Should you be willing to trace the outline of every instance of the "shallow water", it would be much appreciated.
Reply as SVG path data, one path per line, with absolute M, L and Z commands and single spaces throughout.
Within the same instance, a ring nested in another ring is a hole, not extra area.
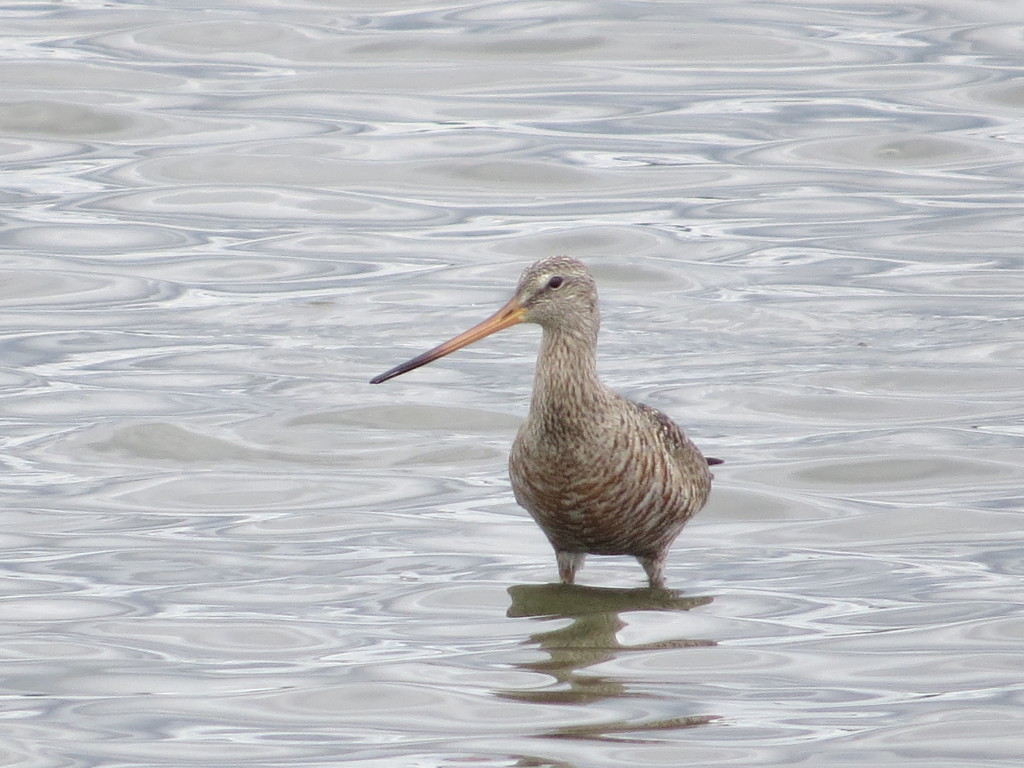
M 3 557 L 0 766 L 369 766 L 1018 765 L 1024 750 L 1024 526 L 1022 492 L 1024 86 L 1019 65 L 1024 16 L 1009 2 L 920 2 L 899 6 L 832 3 L 501 2 L 379 3 L 35 4 L 4 9 L 0 146 L 5 162 L 0 272 Z M 684 530 L 668 565 L 669 593 L 649 593 L 633 560 L 591 557 L 577 589 L 556 587 L 552 552 L 509 492 L 504 457 L 527 403 L 538 331 L 517 328 L 378 388 L 368 378 L 480 320 L 506 298 L 524 264 L 560 252 L 583 258 L 594 268 L 603 299 L 602 373 L 619 391 L 672 413 L 709 455 L 724 457 L 710 505 Z

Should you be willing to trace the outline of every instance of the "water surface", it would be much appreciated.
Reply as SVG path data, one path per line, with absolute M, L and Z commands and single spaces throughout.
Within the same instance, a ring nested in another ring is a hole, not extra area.
M 619 2 L 360 3 L 36 4 L 4 10 L 0 148 L 5 164 L 0 272 L 3 530 L 1 766 L 486 766 L 1017 765 L 1024 750 L 1024 526 L 1022 522 L 1022 168 L 1021 16 L 1010 3 L 920 1 L 909 5 Z M 680 537 L 668 566 L 669 593 L 649 593 L 633 560 L 592 557 L 575 589 L 554 586 L 553 553 L 509 492 L 504 458 L 527 404 L 539 331 L 520 327 L 379 388 L 367 379 L 480 320 L 505 300 L 526 263 L 561 252 L 587 260 L 603 299 L 602 375 L 621 392 L 672 413 L 709 455 L 724 457 L 711 503 Z

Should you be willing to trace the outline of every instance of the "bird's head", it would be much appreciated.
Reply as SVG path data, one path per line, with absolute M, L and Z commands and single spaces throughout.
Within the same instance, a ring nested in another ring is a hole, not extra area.
M 536 262 L 523 272 L 514 295 L 508 302 L 489 318 L 446 342 L 372 379 L 370 383 L 379 383 L 417 368 L 453 352 L 502 329 L 525 322 L 538 324 L 547 330 L 567 331 L 571 333 L 596 338 L 599 320 L 596 285 L 584 263 L 570 257 L 556 256 Z

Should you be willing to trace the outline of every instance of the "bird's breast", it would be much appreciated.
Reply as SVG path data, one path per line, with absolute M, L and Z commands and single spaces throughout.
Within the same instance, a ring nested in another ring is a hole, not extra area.
M 610 554 L 649 554 L 671 540 L 689 517 L 704 504 L 708 491 L 699 486 L 707 481 L 700 477 L 690 484 L 682 474 L 674 457 L 665 450 L 652 431 L 636 430 L 617 422 L 589 431 L 570 428 L 553 430 L 528 419 L 521 429 L 513 445 L 509 462 L 510 476 L 516 499 L 534 518 L 557 549 Z

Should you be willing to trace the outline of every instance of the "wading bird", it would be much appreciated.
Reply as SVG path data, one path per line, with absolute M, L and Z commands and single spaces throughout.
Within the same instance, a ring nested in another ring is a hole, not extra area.
M 505 328 L 524 322 L 540 324 L 543 332 L 529 414 L 517 434 L 509 457 L 509 472 L 516 501 L 530 513 L 554 547 L 560 579 L 571 585 L 587 554 L 632 555 L 642 564 L 651 587 L 662 588 L 668 549 L 688 520 L 706 504 L 713 477 L 707 465 L 722 462 L 706 458 L 667 415 L 614 393 L 599 380 L 596 365 L 599 313 L 596 284 L 584 263 L 566 256 L 538 261 L 523 272 L 514 295 L 496 314 L 452 339 L 370 380 L 376 384 L 412 370 Z

